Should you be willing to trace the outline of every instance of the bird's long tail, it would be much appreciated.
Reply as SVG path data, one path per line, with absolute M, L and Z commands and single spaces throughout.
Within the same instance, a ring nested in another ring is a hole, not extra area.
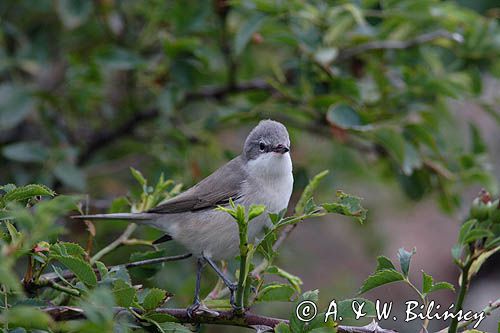
M 71 217 L 77 219 L 85 219 L 94 220 L 98 219 L 107 220 L 134 220 L 136 221 L 149 220 L 153 219 L 156 214 L 148 213 L 114 213 L 110 214 L 105 214 L 83 215 L 76 215 Z

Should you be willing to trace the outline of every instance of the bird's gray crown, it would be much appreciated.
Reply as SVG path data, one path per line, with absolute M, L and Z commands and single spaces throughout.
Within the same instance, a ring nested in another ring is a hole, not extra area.
M 248 160 L 254 159 L 261 155 L 269 152 L 284 153 L 288 152 L 290 148 L 290 139 L 286 127 L 279 122 L 268 119 L 260 121 L 258 125 L 250 132 L 245 142 L 243 152 L 244 157 Z

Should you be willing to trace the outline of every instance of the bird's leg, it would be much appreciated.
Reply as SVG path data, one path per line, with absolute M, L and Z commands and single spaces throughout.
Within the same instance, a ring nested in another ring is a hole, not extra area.
M 229 280 L 219 268 L 213 260 L 207 257 L 203 256 L 203 257 L 221 279 L 229 290 L 230 292 L 230 303 L 233 308 L 233 309 L 238 310 L 239 308 L 235 301 L 235 293 L 237 290 L 237 284 Z
M 201 276 L 203 268 L 206 262 L 206 260 L 203 256 L 198 258 L 197 263 L 196 283 L 195 286 L 195 294 L 193 304 L 188 307 L 187 310 L 187 314 L 191 319 L 194 313 L 199 307 L 201 303 L 200 302 L 199 294 L 200 292 Z

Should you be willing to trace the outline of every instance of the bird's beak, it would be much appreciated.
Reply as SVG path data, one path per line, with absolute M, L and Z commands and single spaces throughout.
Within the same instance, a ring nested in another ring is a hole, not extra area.
M 286 146 L 282 144 L 279 144 L 272 148 L 273 153 L 274 152 L 284 154 L 288 152 L 289 152 L 290 149 Z

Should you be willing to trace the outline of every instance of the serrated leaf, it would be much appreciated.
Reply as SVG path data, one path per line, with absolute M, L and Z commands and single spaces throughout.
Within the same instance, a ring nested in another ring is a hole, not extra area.
M 444 290 L 444 289 L 448 290 L 455 291 L 455 289 L 453 285 L 447 282 L 439 282 L 435 284 L 429 289 L 429 293 L 439 290 Z
M 117 305 L 124 307 L 129 307 L 133 305 L 136 300 L 137 292 L 135 288 L 131 286 L 123 280 L 119 279 L 113 283 L 113 287 L 112 292 L 114 296 Z
M 58 255 L 54 255 L 53 258 L 60 262 L 73 272 L 78 279 L 85 284 L 91 287 L 95 287 L 97 284 L 97 278 L 95 273 L 90 264 L 79 258 L 67 256 L 68 257 Z
M 52 197 L 56 195 L 56 193 L 44 185 L 36 184 L 31 184 L 24 186 L 15 188 L 10 191 L 3 196 L 3 200 L 6 202 L 19 201 L 25 200 L 37 196 L 50 196 Z
M 396 270 L 395 267 L 390 259 L 384 256 L 378 256 L 377 259 L 377 266 L 376 271 L 382 270 L 385 269 L 389 269 Z
M 301 195 L 301 196 L 295 207 L 295 212 L 298 216 L 299 215 L 304 213 L 307 202 L 312 198 L 314 192 L 323 178 L 325 178 L 329 172 L 328 170 L 325 170 L 317 174 L 311 179 Z
M 283 284 L 271 284 L 262 288 L 258 296 L 258 301 L 289 301 L 295 292 L 295 290 L 292 286 Z
M 378 271 L 368 277 L 364 282 L 358 293 L 361 294 L 380 286 L 394 282 L 401 281 L 406 278 L 399 272 L 395 270 L 389 269 L 384 269 L 379 271 Z
M 147 310 L 152 310 L 157 308 L 161 305 L 162 305 L 164 301 L 167 294 L 168 293 L 164 290 L 156 288 L 150 289 L 144 299 L 144 300 L 142 304 L 146 311 Z
M 398 257 L 400 262 L 400 266 L 403 273 L 406 278 L 407 278 L 410 267 L 411 257 L 416 253 L 416 249 L 414 249 L 410 252 L 405 250 L 404 248 L 400 248 L 398 251 Z
M 427 274 L 423 271 L 422 272 L 422 291 L 425 295 L 426 294 L 429 292 L 433 285 L 433 277 Z
M 324 203 L 322 206 L 326 211 L 331 213 L 335 213 L 356 218 L 358 222 L 363 223 L 366 218 L 366 209 L 362 207 L 361 202 L 362 199 L 359 197 L 347 194 L 341 191 L 337 191 L 336 195 L 338 199 L 337 202 L 331 203 Z
M 59 245 L 64 247 L 66 254 L 66 255 L 83 258 L 86 256 L 86 252 L 79 244 L 68 242 L 58 242 Z

